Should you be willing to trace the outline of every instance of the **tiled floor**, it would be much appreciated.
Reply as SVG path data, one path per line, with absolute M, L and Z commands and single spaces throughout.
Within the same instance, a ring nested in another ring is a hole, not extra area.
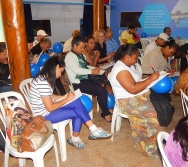
M 131 132 L 129 123 L 127 119 L 123 119 L 121 129 L 119 132 L 115 132 L 114 140 L 113 143 L 110 139 L 102 140 L 91 141 L 87 139 L 88 135 L 88 130 L 84 124 L 81 133 L 81 139 L 86 143 L 86 148 L 82 150 L 79 150 L 74 147 L 67 145 L 67 155 L 68 159 L 64 162 L 60 160 L 60 167 L 119 167 L 162 167 L 161 159 L 154 159 L 145 156 L 134 149 L 131 136 Z M 172 130 L 178 121 L 183 115 L 181 105 L 180 96 L 176 96 L 172 95 L 173 102 L 176 109 L 172 122 L 166 130 L 168 133 Z M 100 117 L 100 112 L 94 112 L 94 121 L 97 126 L 101 126 L 106 130 L 110 130 L 110 124 Z M 55 167 L 55 159 L 53 150 L 51 150 L 45 155 L 44 162 L 46 167 Z M 9 158 L 9 167 L 18 167 L 18 162 L 16 158 Z M 27 160 L 26 165 L 28 167 L 34 166 L 31 160 Z M 0 162 L 3 162 L 4 155 L 0 152 Z M 67 139 L 69 136 L 69 130 L 67 127 L 67 135 Z M 4 163 L 0 163 L 2 165 Z M 96 108 L 96 106 L 93 107 Z M 60 153 L 59 156 L 60 159 Z

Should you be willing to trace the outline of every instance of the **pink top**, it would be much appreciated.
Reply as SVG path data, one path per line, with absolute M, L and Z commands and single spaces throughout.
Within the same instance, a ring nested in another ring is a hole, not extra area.
M 184 161 L 182 158 L 182 150 L 180 145 L 179 142 L 177 143 L 173 141 L 173 137 L 174 129 L 170 134 L 167 140 L 167 142 L 165 148 L 165 153 L 168 159 L 172 166 L 173 167 L 188 167 L 188 161 Z

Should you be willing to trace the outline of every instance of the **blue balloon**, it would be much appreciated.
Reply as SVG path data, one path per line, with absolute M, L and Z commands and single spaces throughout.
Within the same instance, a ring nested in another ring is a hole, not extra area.
M 41 54 L 37 63 L 38 66 L 40 67 L 44 66 L 44 65 L 49 58 L 50 60 L 50 56 L 47 54 Z
M 86 95 L 82 94 L 82 97 L 81 95 L 80 99 L 82 103 L 85 107 L 88 112 L 88 113 L 92 110 L 93 106 L 93 103 L 91 99 Z
M 172 84 L 171 88 L 169 92 L 171 94 L 174 90 L 175 83 L 174 82 L 170 76 L 169 79 L 170 79 Z
M 144 31 L 141 35 L 141 38 L 146 38 L 147 36 L 147 35 Z
M 115 99 L 114 94 L 111 94 L 107 93 L 107 108 L 109 109 L 113 109 L 115 104 Z
M 177 76 L 175 76 L 173 77 L 170 78 L 174 81 L 174 84 L 176 84 L 179 77 Z
M 31 64 L 30 67 L 31 74 L 32 78 L 36 76 L 40 71 L 40 67 L 38 65 L 34 63 L 35 64 Z
M 60 42 L 56 42 L 55 44 L 54 42 L 53 49 L 56 54 L 60 54 L 62 52 L 63 48 L 61 43 Z
M 166 76 L 167 77 L 165 77 L 159 81 L 152 87 L 151 88 L 152 90 L 158 93 L 165 93 L 169 92 L 172 86 L 172 83 L 170 79 Z

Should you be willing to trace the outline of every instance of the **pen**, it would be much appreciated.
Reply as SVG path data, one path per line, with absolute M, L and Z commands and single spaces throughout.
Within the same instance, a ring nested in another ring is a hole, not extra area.
M 155 72 L 154 66 L 152 64 L 151 67 L 154 72 Z
M 74 92 L 72 90 L 72 86 L 70 84 L 69 86 L 70 92 Z

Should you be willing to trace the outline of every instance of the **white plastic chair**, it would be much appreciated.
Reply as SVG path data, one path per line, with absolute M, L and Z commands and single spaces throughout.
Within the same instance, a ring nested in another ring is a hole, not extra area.
M 180 88 L 181 98 L 182 106 L 184 115 L 185 117 L 188 113 L 188 97 Z
M 147 45 L 151 43 L 151 40 L 147 38 L 142 38 L 140 39 L 142 46 L 142 50 L 144 51 L 147 46 Z
M 169 134 L 166 132 L 160 131 L 162 132 L 159 132 L 157 136 L 157 140 L 158 146 L 162 156 L 162 159 L 163 167 L 172 167 L 168 159 L 167 158 L 165 153 L 164 150 L 165 147 L 163 141 L 165 139 L 167 141 Z
M 119 131 L 120 130 L 122 118 L 128 118 L 126 114 L 121 113 L 118 108 L 118 99 L 116 97 L 116 93 L 113 88 L 114 87 L 112 83 L 111 84 L 110 75 L 112 73 L 109 73 L 108 76 L 108 80 L 110 81 L 114 95 L 115 99 L 115 104 L 112 116 L 111 129 L 111 133 L 113 134 L 111 138 L 111 140 L 112 142 L 114 137 L 114 133 L 115 123 L 116 125 L 116 131 Z
M 45 153 L 53 147 L 55 152 L 56 162 L 56 166 L 59 167 L 59 163 L 58 152 L 56 143 L 54 135 L 52 134 L 40 148 L 34 152 L 26 152 L 26 151 L 21 153 L 17 151 L 17 149 L 11 146 L 8 136 L 6 136 L 5 154 L 4 157 L 4 167 L 8 167 L 9 154 L 10 154 L 15 157 L 19 158 L 19 166 L 24 166 L 25 164 L 25 159 L 27 158 L 31 158 L 33 161 L 35 167 L 44 167 L 44 160 L 43 160 Z M 2 121 L 5 121 L 6 117 L 5 116 L 5 111 L 3 106 L 5 102 L 10 108 L 10 102 L 8 98 L 11 97 L 15 97 L 18 99 L 22 100 L 23 104 L 25 104 L 24 100 L 21 94 L 20 94 L 17 92 L 12 91 L 8 92 L 0 93 L 0 106 L 1 114 L 3 115 L 2 119 L 5 119 Z
M 66 141 L 65 128 L 69 123 L 70 129 L 70 134 L 72 134 L 72 120 L 70 119 L 66 120 L 56 123 L 51 124 L 53 125 L 53 129 L 57 130 L 59 142 L 60 148 L 61 157 L 62 161 L 65 161 L 67 158 L 67 156 Z M 29 91 L 30 93 L 30 84 L 32 80 L 32 78 L 28 78 L 28 79 L 23 80 L 20 84 L 19 88 L 24 95 L 25 98 L 27 102 L 30 107 L 31 111 L 32 111 L 31 105 L 30 102 Z

